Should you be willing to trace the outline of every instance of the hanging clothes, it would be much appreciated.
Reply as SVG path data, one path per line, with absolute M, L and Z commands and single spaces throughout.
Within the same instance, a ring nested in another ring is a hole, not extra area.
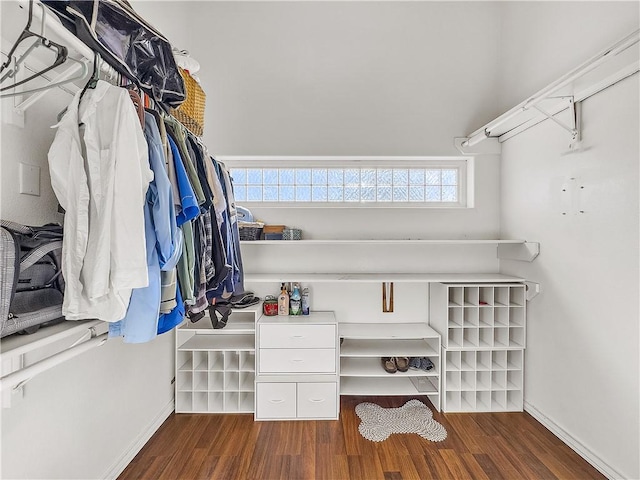
M 128 307 L 132 289 L 148 286 L 144 222 L 144 208 L 147 188 L 154 175 L 149 167 L 147 145 L 135 109 L 126 90 L 98 79 L 95 89 L 87 89 L 81 101 L 81 92 L 77 93 L 61 121 L 48 155 L 52 186 L 60 204 L 65 210 L 63 248 L 63 273 L 66 284 L 63 307 L 63 313 L 67 319 L 74 320 L 95 318 L 111 322 L 122 319 Z
M 162 295 L 161 270 L 170 271 L 174 269 L 181 255 L 183 239 L 181 230 L 177 228 L 172 189 L 165 167 L 165 157 L 159 130 L 153 115 L 145 112 L 145 137 L 147 142 L 150 166 L 155 176 L 149 186 L 145 208 L 145 228 L 147 255 L 147 263 L 149 271 L 149 286 L 133 290 L 126 316 L 123 320 L 110 324 L 109 336 L 123 336 L 125 343 L 140 343 L 152 340 L 157 334 Z M 174 292 L 167 292 L 174 302 L 173 309 L 177 304 L 175 287 L 174 283 Z

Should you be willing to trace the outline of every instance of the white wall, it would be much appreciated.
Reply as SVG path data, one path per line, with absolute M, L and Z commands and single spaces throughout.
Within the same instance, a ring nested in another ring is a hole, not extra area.
M 496 88 L 500 19 L 498 3 L 450 2 L 163 2 L 160 9 L 155 2 L 139 1 L 133 6 L 181 48 L 187 48 L 203 67 L 199 73 L 207 98 L 204 140 L 213 154 L 231 155 L 458 155 L 452 139 L 467 133 L 496 115 L 497 93 Z M 300 227 L 308 238 L 496 238 L 499 230 L 499 157 L 486 157 L 476 163 L 476 208 L 464 210 L 422 209 L 254 209 L 254 214 L 265 222 Z M 181 9 L 190 9 L 189 36 L 185 38 L 181 23 L 173 20 Z
M 24 398 L 1 410 L 1 478 L 80 479 L 105 478 L 126 461 L 136 445 L 171 411 L 173 400 L 174 338 L 171 332 L 145 345 L 127 345 L 116 339 L 36 377 L 25 386 Z M 57 213 L 57 201 L 50 184 L 46 154 L 56 131 L 49 127 L 56 123 L 56 115 L 71 101 L 71 96 L 56 89 L 26 112 L 24 129 L 7 123 L 7 104 L 12 105 L 12 99 L 3 99 L 0 157 L 1 179 L 0 218 L 38 226 L 47 222 L 62 222 L 62 216 Z M 41 167 L 40 197 L 18 194 L 18 170 L 20 162 Z M 24 26 L 27 16 L 16 17 L 16 6 L 2 0 L 2 33 L 8 33 L 7 23 Z M 9 48 L 3 43 L 3 52 Z
M 502 236 L 521 237 L 541 242 L 541 255 L 531 263 L 501 261 L 502 273 L 516 274 L 541 283 L 542 293 L 529 304 L 528 345 L 526 352 L 525 396 L 526 408 L 544 421 L 610 476 L 618 478 L 640 478 L 639 357 L 639 195 L 639 87 L 638 74 L 584 101 L 582 114 L 585 151 L 567 155 L 568 134 L 549 120 L 504 143 L 502 155 Z M 541 81 L 548 73 L 542 61 L 545 56 L 570 61 L 572 48 L 580 42 L 600 45 L 584 57 L 589 57 L 638 27 L 638 4 L 609 4 L 615 24 L 598 22 L 599 28 L 582 30 L 596 16 L 608 18 L 609 9 L 600 4 L 570 4 L 546 4 L 534 13 L 530 4 L 510 5 L 504 18 L 505 72 L 510 72 L 511 78 L 503 78 L 506 98 L 519 97 L 528 71 L 538 71 L 534 81 Z M 576 178 L 581 189 L 583 214 L 561 215 L 566 203 L 560 188 L 570 178 Z M 554 27 L 570 8 L 576 20 L 572 23 L 562 22 L 563 29 Z M 541 26 L 535 31 L 524 27 L 532 18 Z M 576 59 L 565 66 L 566 72 L 585 59 Z M 519 25 L 529 34 L 523 37 L 514 31 Z M 528 54 L 516 62 L 518 50 Z M 529 84 L 535 91 L 545 85 Z M 559 63 L 551 68 L 555 76 Z

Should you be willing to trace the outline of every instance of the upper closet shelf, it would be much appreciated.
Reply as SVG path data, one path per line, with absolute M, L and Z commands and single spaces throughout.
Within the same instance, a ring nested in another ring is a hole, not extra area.
M 435 246 L 442 245 L 471 247 L 476 246 L 497 246 L 497 257 L 503 260 L 514 260 L 531 262 L 538 256 L 540 249 L 539 243 L 516 239 L 438 239 L 434 240 L 420 239 L 381 239 L 359 240 L 355 239 L 317 240 L 267 240 L 245 241 L 240 242 L 243 247 L 248 245 L 261 246 L 282 246 L 288 248 L 292 246 L 302 247 L 307 246 L 331 246 L 346 245 L 369 246 L 384 245 L 407 246 Z
M 511 240 L 491 239 L 437 239 L 433 240 L 425 239 L 366 239 L 311 239 L 309 240 L 297 240 L 293 241 L 285 240 L 273 240 L 241 241 L 241 245 L 291 245 L 295 244 L 300 245 L 339 245 L 343 244 L 347 245 L 351 244 L 360 245 L 385 245 L 389 244 L 402 245 L 487 245 L 510 244 L 519 244 L 528 243 L 524 240 L 515 239 Z
M 570 137 L 569 150 L 579 150 L 581 138 L 580 107 L 583 100 L 640 71 L 640 30 L 637 30 L 600 52 L 492 121 L 463 138 L 455 138 L 455 145 L 462 154 L 500 154 L 500 143 L 532 127 L 545 120 L 549 119 L 568 132 Z M 568 120 L 556 118 L 556 114 L 569 109 Z
M 418 282 L 471 283 L 504 283 L 521 282 L 526 280 L 520 277 L 500 274 L 472 273 L 284 273 L 254 274 L 246 273 L 244 282 L 287 282 L 291 281 L 328 283 L 343 282 L 377 283 L 382 282 L 402 282 L 413 283 Z

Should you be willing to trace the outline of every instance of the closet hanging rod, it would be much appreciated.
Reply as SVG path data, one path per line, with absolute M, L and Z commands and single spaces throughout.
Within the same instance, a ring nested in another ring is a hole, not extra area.
M 0 390 L 3 391 L 7 389 L 18 387 L 22 385 L 37 375 L 46 371 L 66 361 L 98 346 L 103 345 L 108 339 L 108 334 L 104 333 L 93 337 L 95 330 L 91 329 L 92 336 L 87 340 L 63 351 L 46 358 L 27 367 L 0 378 Z
M 37 5 L 42 8 L 33 8 L 33 17 L 43 22 L 44 26 L 50 31 L 56 34 L 60 38 L 62 43 L 70 49 L 77 52 L 88 61 L 93 61 L 94 53 L 88 46 L 66 28 L 58 19 L 56 15 L 52 14 L 46 14 L 44 10 L 49 8 L 37 0 L 33 0 L 35 6 Z M 108 74 L 116 70 L 106 63 L 104 61 L 101 65 L 101 70 Z M 29 0 L 17 0 L 17 3 L 23 8 L 29 8 Z
M 598 67 L 603 63 L 636 44 L 640 41 L 640 28 L 622 39 L 610 47 L 600 52 L 539 91 L 527 99 L 487 124 L 468 135 L 466 140 L 462 143 L 463 148 L 473 145 L 470 141 L 474 140 L 474 144 L 482 140 L 491 136 L 491 131 L 532 107 L 567 85 Z

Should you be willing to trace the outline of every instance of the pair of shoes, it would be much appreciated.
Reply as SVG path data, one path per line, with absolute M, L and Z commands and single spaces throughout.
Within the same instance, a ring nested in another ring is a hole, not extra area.
M 397 366 L 394 357 L 382 357 L 381 360 L 383 369 L 388 373 L 396 373 L 397 369 Z
M 407 357 L 395 357 L 394 356 L 398 371 L 403 372 L 407 372 L 409 369 L 409 358 Z
M 409 367 L 413 369 L 420 369 L 421 367 L 421 357 L 410 357 L 409 360 Z
M 388 373 L 396 373 L 397 371 L 404 372 L 408 371 L 409 367 L 409 357 L 382 357 L 381 359 L 384 370 Z
M 434 365 L 431 360 L 427 357 L 411 357 L 409 360 L 409 367 L 413 369 L 420 369 L 426 371 L 428 371 L 434 368 Z

